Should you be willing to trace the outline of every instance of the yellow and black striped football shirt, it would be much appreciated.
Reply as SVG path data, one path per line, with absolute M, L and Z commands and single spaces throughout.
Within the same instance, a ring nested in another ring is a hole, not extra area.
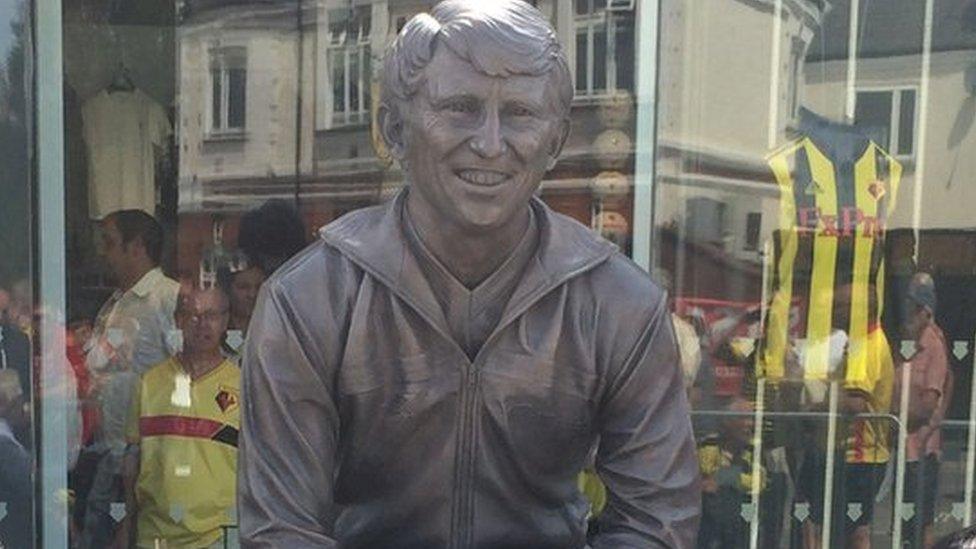
M 774 379 L 784 377 L 786 354 L 791 341 L 790 310 L 797 303 L 804 316 L 792 330 L 807 342 L 828 340 L 835 322 L 834 315 L 844 315 L 849 319 L 845 330 L 851 343 L 866 341 L 870 330 L 879 324 L 884 293 L 884 239 L 887 220 L 894 207 L 902 171 L 901 165 L 871 140 L 863 140 L 863 150 L 847 159 L 830 157 L 811 137 L 803 137 L 774 151 L 767 159 L 780 189 L 780 209 L 779 230 L 775 239 L 770 300 L 759 357 L 760 374 Z M 828 345 L 809 345 L 801 365 L 806 379 L 827 379 L 828 369 Z M 864 381 L 869 375 L 866 354 L 848 351 L 844 379 L 850 382 Z M 835 289 L 850 286 L 850 309 L 838 312 L 834 306 Z M 877 306 L 869 307 L 869 292 L 874 292 Z

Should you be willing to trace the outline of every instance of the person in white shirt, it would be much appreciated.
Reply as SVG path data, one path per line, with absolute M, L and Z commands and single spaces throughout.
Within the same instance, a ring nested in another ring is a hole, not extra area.
M 141 210 L 120 210 L 105 217 L 101 224 L 101 254 L 116 279 L 118 289 L 103 306 L 98 314 L 87 350 L 86 365 L 91 374 L 93 385 L 92 393 L 101 411 L 101 424 L 95 436 L 94 451 L 102 453 L 88 497 L 81 547 L 105 547 L 110 545 L 116 525 L 124 517 L 120 516 L 121 507 L 111 505 L 123 501 L 116 482 L 125 446 L 124 428 L 134 385 L 141 374 L 179 350 L 180 338 L 174 322 L 174 314 L 179 292 L 179 283 L 165 276 L 159 266 L 162 252 L 163 230 L 154 218 Z

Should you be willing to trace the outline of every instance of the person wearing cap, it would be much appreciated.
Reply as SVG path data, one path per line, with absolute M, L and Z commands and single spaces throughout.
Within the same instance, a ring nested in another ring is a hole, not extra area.
M 937 302 L 935 285 L 931 276 L 925 272 L 916 274 L 910 282 L 907 294 L 905 328 L 906 336 L 915 342 L 914 355 L 905 358 L 900 368 L 910 368 L 910 379 L 906 449 L 907 468 L 904 501 L 915 505 L 915 516 L 908 523 L 903 538 L 910 541 L 913 547 L 931 547 L 934 542 L 932 527 L 934 516 L 941 451 L 940 425 L 945 415 L 951 393 L 952 377 L 948 364 L 948 353 L 945 337 L 934 318 Z M 899 381 L 903 379 L 904 369 L 896 376 Z

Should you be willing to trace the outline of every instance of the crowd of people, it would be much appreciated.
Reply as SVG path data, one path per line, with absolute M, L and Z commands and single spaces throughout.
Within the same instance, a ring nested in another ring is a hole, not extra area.
M 243 215 L 237 241 L 239 250 L 222 254 L 220 261 L 201 261 L 200 271 L 172 279 L 162 271 L 164 231 L 155 218 L 140 210 L 120 210 L 107 215 L 98 223 L 99 252 L 115 289 L 93 317 L 72 317 L 63 330 L 66 363 L 63 377 L 71 385 L 65 392 L 69 437 L 68 525 L 73 548 L 222 546 L 227 529 L 235 525 L 236 461 L 240 403 L 239 353 L 262 281 L 306 243 L 305 228 L 295 209 L 288 202 L 272 201 Z M 31 355 L 31 340 L 37 325 L 29 286 L 25 280 L 0 291 L 0 490 L 5 496 L 6 520 L 0 521 L 0 539 L 5 547 L 27 547 L 32 544 L 32 418 L 31 399 L 39 372 Z
M 935 320 L 937 305 L 935 284 L 930 274 L 918 273 L 910 282 L 905 297 L 903 319 L 892 339 L 911 343 L 894 349 L 880 323 L 870 322 L 861 337 L 849 333 L 853 284 L 835 288 L 831 296 L 818 296 L 813 305 L 833 308 L 831 335 L 820 342 L 794 340 L 787 361 L 787 376 L 764 387 L 763 450 L 758 468 L 762 475 L 758 511 L 761 515 L 763 545 L 791 536 L 795 547 L 821 547 L 823 536 L 830 535 L 834 543 L 857 548 L 870 547 L 876 500 L 892 490 L 895 467 L 897 422 L 901 409 L 901 380 L 907 379 L 907 429 L 904 504 L 915 511 L 903 524 L 902 538 L 909 547 L 933 547 L 942 442 L 940 429 L 953 393 L 954 383 L 945 336 Z M 756 344 L 741 348 L 741 341 L 717 322 L 710 327 L 698 322 L 701 360 L 725 360 L 747 369 L 739 396 L 712 398 L 704 409 L 719 410 L 719 414 L 703 413 L 696 422 L 703 484 L 703 516 L 698 546 L 707 548 L 749 546 L 750 527 L 748 512 L 754 496 L 753 469 L 755 378 L 751 378 L 760 350 Z M 820 344 L 827 362 L 822 379 L 804 373 L 804 355 Z M 834 448 L 830 533 L 823 532 L 829 448 Z M 831 381 L 836 382 L 838 422 L 836 444 L 827 444 Z M 688 387 L 691 399 L 701 411 L 704 368 L 699 367 Z M 868 288 L 868 319 L 877 318 L 876 288 Z M 776 416 L 777 411 L 810 413 L 806 418 Z

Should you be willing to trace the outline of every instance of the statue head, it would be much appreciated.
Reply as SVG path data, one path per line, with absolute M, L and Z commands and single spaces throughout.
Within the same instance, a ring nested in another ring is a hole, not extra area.
M 569 133 L 569 112 L 574 92 L 568 65 L 550 24 L 541 13 L 523 0 L 444 0 L 429 13 L 418 14 L 406 24 L 385 55 L 378 125 L 388 148 L 406 173 L 412 192 L 430 215 L 438 215 L 461 230 L 489 228 L 507 223 L 525 207 L 546 173 L 554 164 Z

